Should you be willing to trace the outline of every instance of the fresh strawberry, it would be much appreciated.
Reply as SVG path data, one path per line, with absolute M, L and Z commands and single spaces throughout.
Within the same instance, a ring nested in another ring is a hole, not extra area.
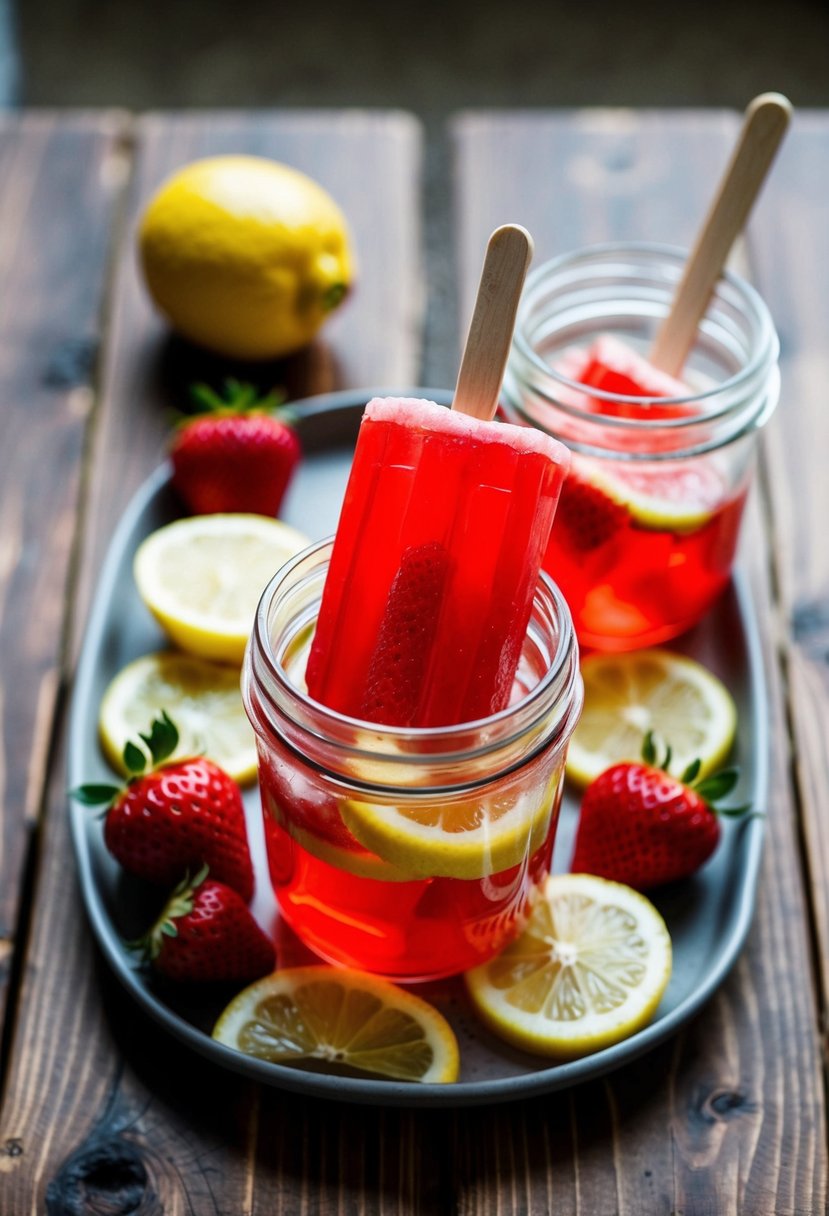
M 144 961 L 169 979 L 190 982 L 226 982 L 247 983 L 271 972 L 275 965 L 275 952 L 273 943 L 256 922 L 240 895 L 225 884 L 207 877 L 209 869 L 205 865 L 192 881 L 186 877 L 173 892 L 158 920 L 144 939 L 131 945 L 142 949 Z
M 254 882 L 241 794 L 238 784 L 214 763 L 202 757 L 169 762 L 178 742 L 178 730 L 164 712 L 141 737 L 149 750 L 153 765 L 148 770 L 146 751 L 131 741 L 124 746 L 124 763 L 130 775 L 126 787 L 105 784 L 80 786 L 72 795 L 87 806 L 106 805 L 104 835 L 107 848 L 126 870 L 157 885 L 172 887 L 187 872 L 207 863 L 216 878 L 234 888 L 245 901 L 252 897 Z
M 279 398 L 275 393 L 260 399 L 254 386 L 228 380 L 222 397 L 203 385 L 193 386 L 193 395 L 207 412 L 189 418 L 180 425 L 173 439 L 170 453 L 173 467 L 172 484 L 189 509 L 195 513 L 244 512 L 276 516 L 301 454 L 300 442 L 286 412 L 277 413 Z
M 669 748 L 663 766 L 658 768 L 651 734 L 647 735 L 643 752 L 644 762 L 623 762 L 606 769 L 586 790 L 581 807 L 571 872 L 584 872 L 619 881 L 642 891 L 686 876 L 697 870 L 713 853 L 721 836 L 718 814 L 735 815 L 744 814 L 748 807 L 716 808 L 714 804 L 731 792 L 737 780 L 737 772 L 731 768 L 698 781 L 700 762 L 695 760 L 678 779 L 664 771 L 671 758 Z
M 400 567 L 391 585 L 385 610 L 367 672 L 365 692 L 359 712 L 359 717 L 388 726 L 406 726 L 415 724 L 438 621 L 439 610 L 450 568 L 450 559 L 447 551 L 438 541 L 410 547 L 403 554 Z
M 623 529 L 630 517 L 626 506 L 616 502 L 596 486 L 571 474 L 565 481 L 561 491 L 557 513 L 553 527 L 572 549 L 585 553 L 598 548 L 612 539 Z

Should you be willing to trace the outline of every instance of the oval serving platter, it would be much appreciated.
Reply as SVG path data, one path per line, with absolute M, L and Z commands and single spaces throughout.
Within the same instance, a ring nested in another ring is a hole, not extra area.
M 710 862 L 695 876 L 653 895 L 670 929 L 674 951 L 673 977 L 651 1024 L 622 1043 L 578 1060 L 558 1064 L 514 1050 L 490 1034 L 475 1018 L 459 978 L 416 988 L 446 1015 L 460 1040 L 462 1076 L 455 1085 L 435 1086 L 338 1076 L 255 1060 L 212 1041 L 209 1033 L 226 999 L 166 986 L 136 967 L 122 943 L 144 929 L 153 912 L 145 890 L 123 874 L 104 848 L 100 819 L 78 803 L 70 802 L 71 828 L 83 895 L 91 925 L 107 961 L 133 998 L 172 1035 L 222 1067 L 284 1090 L 332 1099 L 394 1106 L 471 1105 L 513 1100 L 559 1089 L 605 1074 L 637 1058 L 674 1033 L 713 994 L 737 958 L 747 934 L 755 902 L 764 829 L 762 817 L 724 822 L 722 842 Z M 160 467 L 137 492 L 114 534 L 101 575 L 78 666 L 71 708 L 68 786 L 112 778 L 98 746 L 96 723 L 101 697 L 111 678 L 130 660 L 164 646 L 165 640 L 139 598 L 132 577 L 132 558 L 138 544 L 150 532 L 181 514 L 169 482 L 169 468 Z M 739 716 L 736 758 L 742 773 L 737 798 L 764 810 L 768 787 L 768 731 L 763 663 L 751 601 L 739 577 L 702 624 L 675 644 L 675 649 L 701 660 L 724 680 L 736 700 Z M 348 390 L 293 403 L 305 453 L 281 516 L 315 540 L 334 532 L 364 403 L 376 392 Z M 252 911 L 276 939 L 280 967 L 314 960 L 281 923 L 267 881 L 258 791 L 247 790 L 245 803 L 258 883 Z M 566 790 L 556 845 L 553 870 L 567 870 L 578 806 L 576 792 Z M 411 388 L 393 395 L 425 396 L 449 405 L 450 392 Z

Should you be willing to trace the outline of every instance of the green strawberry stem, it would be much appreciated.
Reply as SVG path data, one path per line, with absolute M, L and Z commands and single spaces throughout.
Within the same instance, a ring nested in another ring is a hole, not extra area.
M 701 760 L 698 758 L 691 762 L 682 775 L 680 779 L 684 784 L 691 784 L 698 776 L 701 766 Z
M 326 312 L 333 310 L 340 303 L 347 293 L 348 288 L 346 283 L 338 282 L 331 285 L 325 292 L 323 296 L 323 307 Z
M 172 755 L 179 743 L 179 733 L 177 728 L 166 712 L 162 709 L 159 718 L 152 722 L 149 734 L 140 733 L 140 737 L 146 744 L 149 749 L 154 767 L 161 765 Z
M 153 721 L 147 734 L 139 732 L 139 737 L 145 744 L 152 762 L 149 771 L 159 768 L 174 754 L 179 742 L 179 731 L 164 709 Z M 83 805 L 109 807 L 122 792 L 124 787 L 106 783 L 88 783 L 71 790 L 69 795 Z M 125 766 L 129 775 L 127 781 L 128 786 L 148 772 L 146 752 L 133 741 L 127 740 L 122 753 Z
M 145 935 L 124 943 L 127 949 L 140 953 L 140 963 L 145 966 L 155 960 L 161 951 L 164 937 L 176 937 L 178 933 L 176 921 L 190 914 L 193 910 L 195 890 L 206 880 L 209 870 L 208 865 L 203 865 L 192 879 L 188 872 L 170 895 L 158 918 Z
M 730 817 L 740 816 L 751 810 L 750 804 L 733 807 L 722 807 L 715 805 L 733 791 L 739 779 L 739 770 L 732 766 L 700 779 L 701 760 L 697 757 L 688 765 L 679 779 L 681 783 L 698 794 L 713 813 Z M 673 750 L 667 743 L 663 761 L 659 763 L 653 732 L 649 730 L 643 739 L 642 756 L 645 763 L 668 773 Z M 753 814 L 761 815 L 761 811 Z
M 83 805 L 90 806 L 97 806 L 111 803 L 121 791 L 121 787 L 102 783 L 87 783 L 70 791 L 70 796 Z
M 263 395 L 256 385 L 227 377 L 220 393 L 206 383 L 195 383 L 190 386 L 189 392 L 191 400 L 200 409 L 196 414 L 176 415 L 181 426 L 196 417 L 205 415 L 218 417 L 252 413 L 268 414 L 276 417 L 286 425 L 291 425 L 293 418 L 291 411 L 284 406 L 285 390 L 273 388 Z

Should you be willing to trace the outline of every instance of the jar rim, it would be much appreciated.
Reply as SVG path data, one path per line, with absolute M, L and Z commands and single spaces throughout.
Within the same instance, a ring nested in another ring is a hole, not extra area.
M 313 733 L 320 739 L 336 740 L 338 727 L 369 735 L 381 745 L 379 750 L 373 747 L 370 754 L 376 758 L 384 754 L 382 743 L 387 740 L 389 752 L 399 756 L 401 749 L 395 745 L 404 740 L 421 747 L 413 751 L 404 749 L 408 763 L 427 763 L 435 758 L 426 748 L 427 743 L 444 744 L 438 750 L 442 761 L 452 758 L 451 742 L 453 737 L 478 733 L 485 727 L 490 739 L 475 752 L 479 756 L 502 748 L 514 735 L 509 729 L 511 721 L 516 722 L 516 732 L 541 719 L 554 706 L 563 702 L 562 695 L 554 695 L 573 660 L 577 646 L 572 618 L 561 591 L 545 571 L 541 570 L 538 584 L 551 604 L 558 630 L 558 642 L 549 667 L 521 699 L 495 714 L 471 721 L 441 726 L 421 727 L 388 726 L 344 714 L 317 701 L 294 683 L 274 653 L 268 624 L 271 605 L 278 590 L 302 564 L 316 557 L 333 544 L 333 537 L 329 536 L 311 544 L 280 567 L 266 586 L 260 598 L 248 647 L 248 658 L 253 647 L 277 693 L 297 704 L 313 716 L 315 723 Z M 255 677 L 260 691 L 262 685 L 261 670 L 256 670 Z M 561 713 L 561 725 L 567 722 L 567 713 Z M 469 752 L 468 746 L 459 749 L 459 753 Z M 268 689 L 268 699 L 273 700 L 272 692 Z M 568 683 L 560 694 L 570 689 Z
M 750 306 L 752 318 L 760 328 L 754 354 L 738 372 L 710 388 L 675 397 L 647 397 L 622 394 L 590 386 L 590 397 L 613 405 L 640 404 L 644 401 L 657 401 L 664 407 L 708 400 L 722 394 L 727 398 L 722 407 L 704 415 L 681 415 L 675 418 L 645 419 L 598 412 L 589 416 L 596 424 L 634 433 L 649 430 L 658 425 L 659 429 L 677 430 L 715 421 L 735 408 L 734 402 L 728 400 L 728 395 L 756 377 L 764 367 L 772 365 L 778 356 L 779 342 L 768 308 L 760 295 L 750 283 L 729 269 L 723 269 L 720 278 Z M 531 366 L 569 390 L 584 393 L 585 385 L 564 375 L 539 356 L 524 334 L 522 324 L 532 306 L 534 290 L 549 276 L 567 267 L 608 257 L 638 254 L 676 260 L 680 269 L 687 259 L 689 251 L 683 247 L 648 241 L 616 241 L 590 245 L 555 256 L 538 266 L 528 276 L 519 309 L 513 340 L 514 347 Z M 555 406 L 571 417 L 583 420 L 588 417 L 584 410 L 556 399 Z M 535 384 L 534 391 L 542 391 Z

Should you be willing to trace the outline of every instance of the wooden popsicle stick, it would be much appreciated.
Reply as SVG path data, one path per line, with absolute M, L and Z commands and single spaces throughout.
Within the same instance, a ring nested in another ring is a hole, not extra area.
M 525 277 L 533 252 L 533 242 L 529 233 L 521 226 L 508 224 L 497 228 L 491 235 L 487 247 L 475 304 L 460 367 L 452 408 L 483 420 L 490 420 L 495 414 L 512 337 L 517 309 Z
M 784 96 L 776 93 L 758 95 L 747 107 L 739 139 L 687 262 L 669 314 L 662 324 L 648 358 L 653 366 L 673 376 L 679 375 L 694 341 L 698 326 L 734 241 L 741 231 L 789 124 L 793 107 Z

